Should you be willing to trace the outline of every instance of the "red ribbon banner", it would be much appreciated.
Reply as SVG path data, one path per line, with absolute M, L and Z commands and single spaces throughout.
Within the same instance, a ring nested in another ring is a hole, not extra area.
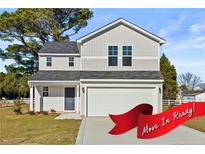
M 109 114 L 109 115 L 112 120 L 116 125 L 114 127 L 109 133 L 109 134 L 116 135 L 122 134 L 127 132 L 132 129 L 138 127 L 137 133 L 137 137 L 141 139 L 148 139 L 158 137 L 164 135 L 178 126 L 191 119 L 197 117 L 201 116 L 205 116 L 205 102 L 189 102 L 172 108 L 164 112 L 158 114 L 152 115 L 153 108 L 152 105 L 148 104 L 141 104 L 137 106 L 129 111 L 123 114 L 117 115 L 113 115 Z

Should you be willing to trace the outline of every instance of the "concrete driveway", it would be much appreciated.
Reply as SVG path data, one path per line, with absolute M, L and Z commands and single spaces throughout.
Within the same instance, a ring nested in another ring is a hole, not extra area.
M 183 144 L 205 144 L 205 133 L 200 132 L 190 128 L 184 126 L 180 126 L 175 129 L 167 134 L 158 138 L 152 139 L 147 139 L 145 140 L 136 138 L 136 129 L 134 129 L 122 135 L 111 135 L 107 133 L 112 129 L 114 125 L 112 121 L 108 118 L 84 118 L 81 124 L 79 132 L 77 139 L 76 144 L 94 145 L 115 144 L 167 144 L 171 145 L 178 144 L 182 145 Z

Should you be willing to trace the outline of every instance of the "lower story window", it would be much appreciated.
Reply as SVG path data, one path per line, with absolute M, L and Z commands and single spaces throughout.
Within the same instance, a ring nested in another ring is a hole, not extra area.
M 48 87 L 43 87 L 43 96 L 46 97 L 49 95 L 48 91 Z
M 70 67 L 74 66 L 74 57 L 69 57 L 69 66 L 72 66 Z

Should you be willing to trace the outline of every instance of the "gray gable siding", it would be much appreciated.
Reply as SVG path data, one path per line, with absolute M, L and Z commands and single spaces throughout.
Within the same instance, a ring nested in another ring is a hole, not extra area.
M 87 71 L 98 71 L 96 70 L 105 71 L 151 71 L 149 70 L 155 71 L 159 71 L 160 45 L 160 44 L 131 29 L 126 26 L 122 25 L 120 25 L 116 27 L 94 38 L 93 38 L 88 41 L 84 42 L 81 48 L 81 58 L 82 70 Z M 116 67 L 112 67 L 108 66 L 108 47 L 109 45 L 113 45 L 118 46 L 118 64 Z M 122 60 L 123 56 L 122 53 L 122 48 L 125 44 L 125 46 L 127 45 L 132 46 L 133 51 L 132 58 L 132 66 L 128 67 L 124 67 L 122 64 Z

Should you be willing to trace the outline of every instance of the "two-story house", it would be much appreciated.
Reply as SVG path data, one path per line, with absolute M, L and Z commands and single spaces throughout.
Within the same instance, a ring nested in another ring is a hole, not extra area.
M 137 105 L 143 103 L 148 103 L 153 105 L 155 114 L 162 110 L 162 88 L 163 78 L 160 73 L 160 46 L 165 43 L 165 40 L 121 18 L 120 18 L 80 38 L 75 42 L 50 42 L 45 44 L 39 52 L 39 71 L 35 74 L 29 82 L 30 90 L 30 110 L 39 111 L 49 111 L 52 109 L 58 112 L 74 112 L 84 116 L 108 116 L 108 114 L 120 114 L 128 111 Z

